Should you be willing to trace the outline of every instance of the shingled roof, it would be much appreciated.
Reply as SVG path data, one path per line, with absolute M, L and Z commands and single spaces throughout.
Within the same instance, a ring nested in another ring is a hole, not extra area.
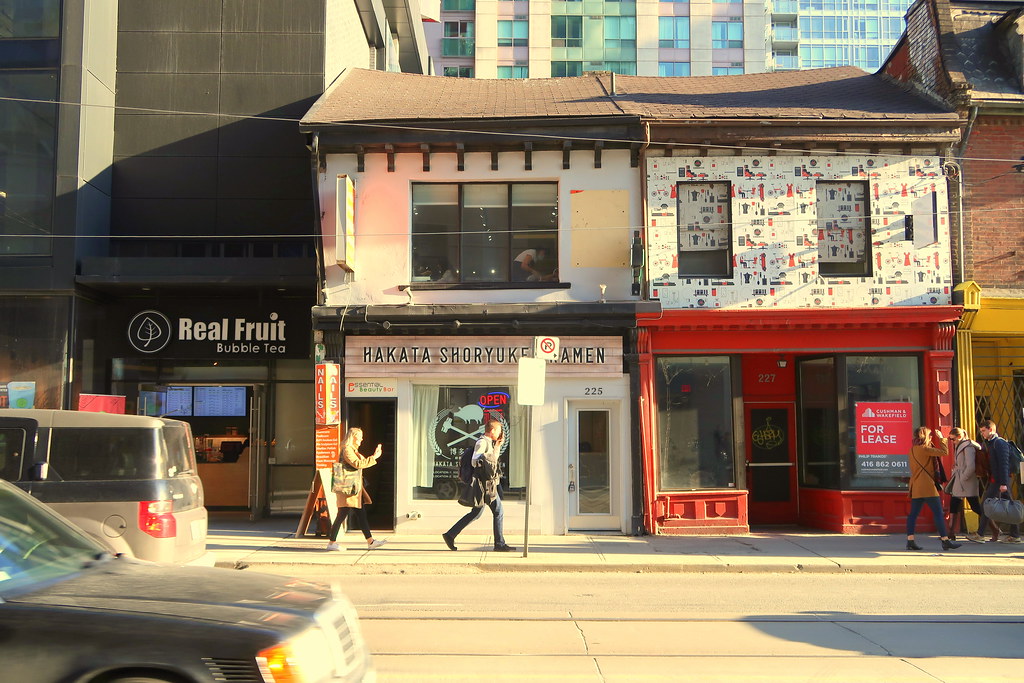
M 956 115 L 912 94 L 883 76 L 868 74 L 854 66 L 801 71 L 712 77 L 661 77 L 613 76 L 607 72 L 558 79 L 467 79 L 353 69 L 346 71 L 310 109 L 300 123 L 307 128 L 338 122 L 424 121 L 594 117 L 613 116 L 652 119 L 817 119 L 860 120 L 885 119 L 934 121 L 955 119 Z
M 971 87 L 973 100 L 1004 101 L 1019 103 L 1024 101 L 1020 77 L 1016 72 L 1005 40 L 1021 41 L 1020 31 L 1024 23 L 1024 3 L 975 2 L 953 1 L 949 5 L 953 28 L 952 35 L 942 34 L 943 50 L 952 67 L 960 71 Z

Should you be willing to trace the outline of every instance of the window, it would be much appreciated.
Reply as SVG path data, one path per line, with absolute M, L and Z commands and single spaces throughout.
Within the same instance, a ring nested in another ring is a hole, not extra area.
M 497 78 L 529 78 L 528 66 L 513 65 L 497 66 Z
M 717 22 L 712 22 L 712 48 L 743 48 L 743 24 L 740 22 Z
M 727 182 L 704 183 L 700 182 L 684 182 L 677 185 L 678 245 L 678 270 L 680 277 L 728 277 L 732 275 L 731 238 L 730 186 Z
M 444 36 L 442 40 L 442 56 L 450 57 L 457 56 L 473 56 L 475 51 L 474 36 L 474 21 L 444 21 Z
M 507 385 L 475 386 L 444 386 L 415 384 L 413 388 L 412 413 L 413 422 L 411 475 L 413 479 L 413 498 L 419 500 L 452 500 L 458 497 L 457 470 L 461 454 L 482 436 L 487 420 L 494 419 L 501 421 L 506 438 L 500 458 L 504 474 L 502 481 L 503 499 L 524 499 L 526 490 L 525 461 L 526 426 L 525 411 L 515 400 L 516 387 Z M 509 400 L 493 407 L 481 408 L 481 399 L 487 395 L 508 395 Z
M 474 75 L 474 68 L 470 66 L 443 66 L 443 75 L 449 77 L 472 78 Z
M 734 465 L 733 382 L 732 362 L 728 356 L 703 356 L 699 357 L 663 357 L 657 359 L 656 380 L 659 446 L 658 458 L 659 490 L 678 490 L 735 487 Z
M 413 185 L 412 252 L 413 269 L 412 281 L 445 283 L 535 281 L 557 282 L 557 185 L 553 183 L 474 183 L 458 184 L 418 183 Z
M 582 17 L 578 16 L 551 16 L 552 27 L 551 36 L 552 36 L 551 47 L 582 47 Z
M 551 71 L 552 77 L 565 77 L 578 76 L 582 75 L 582 62 L 564 61 L 559 62 L 551 61 Z
M 498 46 L 528 46 L 529 25 L 528 21 L 522 20 L 499 20 L 497 23 L 498 37 Z
M 606 16 L 604 22 L 604 34 L 605 38 L 604 45 L 606 49 L 619 49 L 624 48 L 631 49 L 635 49 L 636 45 L 636 18 L 626 16 L 622 17 Z
M 816 182 L 816 194 L 819 274 L 826 276 L 867 276 L 871 275 L 869 213 L 867 203 L 867 182 L 862 181 L 838 182 Z
M 659 17 L 659 48 L 689 48 L 689 17 Z
M 27 436 L 25 429 L 13 428 L 0 428 L 0 478 L 9 481 L 18 481 L 21 477 L 21 471 Z
M 442 0 L 442 9 L 446 11 L 471 11 L 475 10 L 475 0 Z
M 624 75 L 636 75 L 636 66 L 635 62 L 615 61 L 605 61 L 604 66 L 605 70 L 611 71 L 617 74 Z
M 659 76 L 690 76 L 690 64 L 686 62 L 659 62 Z
M 712 75 L 742 75 L 744 72 L 744 68 L 735 66 L 724 67 L 718 66 L 712 66 Z
M 911 404 L 913 426 L 922 424 L 920 359 L 916 356 L 840 355 L 801 361 L 799 367 L 800 421 L 800 485 L 825 488 L 862 489 L 896 488 L 901 486 L 900 476 L 890 467 L 865 466 L 866 458 L 858 457 L 855 434 L 856 424 L 856 404 L 866 402 L 894 402 Z
M 13 99 L 0 102 L 0 151 L 0 233 L 0 255 L 37 255 L 50 254 L 56 170 L 55 166 L 58 84 L 58 71 L 61 62 L 60 35 L 61 2 L 57 0 L 7 0 L 0 3 L 0 51 L 4 56 L 0 70 L 0 92 Z

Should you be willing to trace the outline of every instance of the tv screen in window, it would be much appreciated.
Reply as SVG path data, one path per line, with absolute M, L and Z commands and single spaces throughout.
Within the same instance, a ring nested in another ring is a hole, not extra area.
M 189 386 L 167 386 L 166 391 L 165 402 L 163 416 L 176 418 L 193 415 L 193 388 Z
M 193 415 L 197 417 L 243 417 L 247 414 L 246 407 L 246 386 L 195 386 L 193 390 Z

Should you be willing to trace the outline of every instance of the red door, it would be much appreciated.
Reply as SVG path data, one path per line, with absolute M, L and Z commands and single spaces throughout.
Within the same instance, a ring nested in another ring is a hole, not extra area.
M 795 420 L 794 404 L 790 402 L 752 402 L 745 405 L 746 445 L 746 480 L 748 491 L 749 521 L 751 525 L 766 524 L 792 524 L 797 522 L 797 496 Z

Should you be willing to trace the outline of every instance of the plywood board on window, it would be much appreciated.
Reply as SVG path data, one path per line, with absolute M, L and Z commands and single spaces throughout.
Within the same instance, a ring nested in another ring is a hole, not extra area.
M 583 190 L 570 192 L 570 203 L 572 238 L 571 261 L 575 267 L 628 267 L 631 234 L 629 216 L 630 194 L 628 190 Z

